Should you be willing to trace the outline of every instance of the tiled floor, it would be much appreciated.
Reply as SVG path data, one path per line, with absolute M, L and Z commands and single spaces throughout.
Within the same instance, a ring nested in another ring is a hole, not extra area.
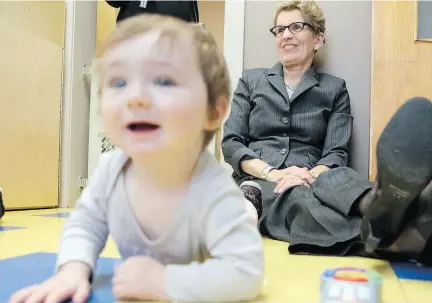
M 319 285 L 320 275 L 325 269 L 343 266 L 367 268 L 379 271 L 383 277 L 383 303 L 421 303 L 430 301 L 432 294 L 432 282 L 432 269 L 426 269 L 408 264 L 395 264 L 391 266 L 387 262 L 360 258 L 347 258 L 296 256 L 288 255 L 286 243 L 271 241 L 266 240 L 267 275 L 264 289 L 260 298 L 257 302 L 306 303 L 314 303 L 319 302 Z M 10 294 L 15 290 L 24 286 L 40 282 L 52 274 L 55 261 L 55 255 L 62 226 L 69 213 L 65 210 L 45 210 L 43 211 L 8 212 L 0 222 L 0 303 L 5 303 Z M 90 301 L 106 303 L 115 301 L 111 294 L 110 281 L 113 265 L 118 255 L 114 243 L 110 240 L 102 254 L 98 268 L 98 272 L 93 293 Z M 397 276 L 404 277 L 399 280 Z

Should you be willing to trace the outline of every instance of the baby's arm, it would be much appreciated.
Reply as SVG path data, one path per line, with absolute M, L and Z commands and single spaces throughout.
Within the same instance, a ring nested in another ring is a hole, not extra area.
M 108 174 L 108 156 L 103 156 L 99 165 L 91 179 L 89 186 L 85 189 L 69 219 L 65 224 L 61 238 L 60 247 L 57 264 L 58 273 L 51 278 L 38 285 L 30 286 L 15 293 L 10 299 L 9 303 L 40 302 L 62 302 L 71 298 L 73 302 L 86 303 L 90 290 L 89 278 L 93 271 L 97 259 L 105 244 L 108 232 L 105 216 L 106 209 L 106 202 L 104 196 L 106 182 Z
M 75 210 L 71 214 L 64 226 L 61 237 L 57 265 L 57 269 L 64 266 L 73 261 L 81 262 L 89 267 L 91 273 L 94 269 L 98 258 L 106 243 L 108 232 L 108 228 L 106 220 L 107 203 L 105 194 L 108 190 L 106 188 L 108 182 L 109 170 L 109 162 L 112 154 L 103 154 L 99 164 L 92 176 L 88 186 L 83 192 L 76 204 Z
M 188 265 L 168 265 L 165 270 L 165 292 L 174 301 L 219 302 L 251 300 L 255 299 L 261 290 L 264 280 L 264 252 L 262 238 L 256 226 L 256 220 L 251 213 L 246 210 L 243 194 L 235 192 L 228 192 L 212 203 L 202 219 L 203 227 L 202 232 L 206 247 L 212 257 L 201 264 L 195 262 Z M 197 234 L 201 232 L 197 229 Z

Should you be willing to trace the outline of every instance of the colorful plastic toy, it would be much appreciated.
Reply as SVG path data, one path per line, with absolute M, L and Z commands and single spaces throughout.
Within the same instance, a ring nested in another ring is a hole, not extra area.
M 375 271 L 356 268 L 337 268 L 325 270 L 321 276 L 320 294 L 321 296 L 320 303 L 381 303 L 381 293 L 382 279 L 379 273 Z

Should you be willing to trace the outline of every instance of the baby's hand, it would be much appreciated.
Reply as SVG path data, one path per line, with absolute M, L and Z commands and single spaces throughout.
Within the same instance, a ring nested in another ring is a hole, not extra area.
M 90 284 L 88 280 L 90 270 L 87 265 L 77 262 L 72 262 L 65 265 L 56 275 L 39 285 L 36 285 L 25 288 L 15 293 L 10 299 L 9 303 L 60 303 L 65 301 L 71 299 L 73 303 L 82 303 L 86 302 L 90 292 Z
M 116 298 L 120 300 L 163 300 L 168 299 L 165 293 L 164 286 L 164 265 L 149 257 L 143 256 L 137 256 L 129 258 L 123 263 L 116 268 L 114 277 L 112 281 L 113 287 L 113 293 Z

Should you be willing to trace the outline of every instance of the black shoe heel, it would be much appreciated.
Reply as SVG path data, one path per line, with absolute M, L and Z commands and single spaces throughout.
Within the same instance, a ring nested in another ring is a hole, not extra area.
M 365 215 L 361 233 L 365 245 L 368 252 L 372 252 L 379 248 L 387 248 L 398 238 L 406 211 L 429 182 L 432 176 L 432 103 L 422 98 L 415 98 L 405 103 L 390 121 L 384 130 L 378 142 L 377 149 L 377 177 L 380 193 L 379 197 L 372 204 Z

